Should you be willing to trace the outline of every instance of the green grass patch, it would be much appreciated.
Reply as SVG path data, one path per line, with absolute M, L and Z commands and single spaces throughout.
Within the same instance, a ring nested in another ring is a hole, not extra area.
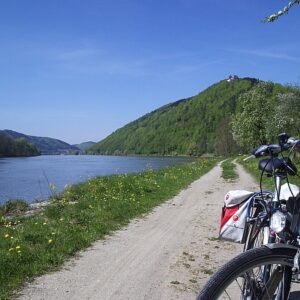
M 257 181 L 259 183 L 261 179 L 261 174 L 262 172 L 258 169 L 259 159 L 252 159 L 245 162 L 241 157 L 238 161 Z M 269 177 L 265 173 L 262 178 L 262 188 L 274 191 L 275 188 L 274 181 L 273 177 Z M 299 178 L 291 176 L 288 177 L 290 183 L 292 183 L 299 186 L 300 184 Z M 298 171 L 300 167 L 299 160 L 300 159 L 297 159 L 293 161 L 296 164 Z M 282 184 L 284 183 L 283 181 Z
M 13 296 L 14 291 L 26 281 L 60 266 L 65 259 L 73 255 L 79 250 L 86 248 L 94 241 L 102 238 L 106 235 L 126 224 L 133 218 L 138 217 L 148 212 L 155 206 L 169 199 L 213 167 L 218 161 L 211 159 L 200 159 L 195 162 L 183 165 L 175 166 L 156 171 L 151 170 L 141 173 L 126 175 L 100 177 L 92 179 L 84 183 L 68 187 L 60 196 L 52 197 L 52 204 L 35 216 L 27 217 L 20 215 L 8 218 L 4 215 L 0 216 L 0 299 L 7 299 Z
M 0 205 L 0 217 L 5 216 L 22 214 L 23 213 L 29 209 L 29 204 L 22 200 L 8 200 L 4 205 Z
M 232 161 L 232 159 L 228 159 L 224 161 L 223 161 L 221 165 L 222 169 L 222 177 L 227 181 L 233 181 L 237 179 L 238 177 L 238 175 L 236 171 L 236 166 Z

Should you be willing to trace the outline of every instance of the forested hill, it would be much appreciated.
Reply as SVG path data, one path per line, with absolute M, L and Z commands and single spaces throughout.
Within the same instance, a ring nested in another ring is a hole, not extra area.
M 32 144 L 36 146 L 42 154 L 62 154 L 67 153 L 71 151 L 79 151 L 79 149 L 78 148 L 60 140 L 52 138 L 46 137 L 40 137 L 27 135 L 17 132 L 10 130 L 1 130 L 0 133 L 7 135 L 9 137 L 14 140 L 19 139 L 23 139 Z
M 30 156 L 36 156 L 41 154 L 39 150 L 38 150 L 36 146 L 28 142 L 24 139 L 22 138 L 17 139 L 13 139 L 7 135 L 2 131 L 0 131 L 0 157 L 9 157 Z
M 221 153 L 232 152 L 235 146 L 230 129 L 231 118 L 236 112 L 238 106 L 237 104 L 239 96 L 255 87 L 260 82 L 256 79 L 250 78 L 239 78 L 235 77 L 230 80 L 223 80 L 211 86 L 196 96 L 180 100 L 162 107 L 134 121 L 119 129 L 92 147 L 89 151 L 99 154 L 118 154 L 122 155 L 131 154 L 162 155 L 198 155 L 209 152 L 217 152 Z M 230 143 L 225 150 L 224 148 L 226 143 Z

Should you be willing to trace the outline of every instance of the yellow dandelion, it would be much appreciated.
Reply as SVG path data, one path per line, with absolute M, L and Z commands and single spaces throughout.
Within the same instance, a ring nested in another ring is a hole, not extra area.
M 51 239 L 50 239 L 48 240 L 48 244 L 50 244 L 54 241 Z
M 9 237 L 9 234 L 5 234 L 4 237 L 7 238 Z

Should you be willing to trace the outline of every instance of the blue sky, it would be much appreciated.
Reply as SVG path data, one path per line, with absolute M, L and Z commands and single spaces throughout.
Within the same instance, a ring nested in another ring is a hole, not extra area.
M 282 83 L 300 83 L 300 5 L 294 7 L 288 15 L 271 24 L 265 24 L 261 22 L 264 17 L 282 8 L 289 1 L 275 0 L 112 0 L 10 0 L 0 2 L 0 129 L 10 129 L 32 135 L 56 137 L 70 143 L 77 143 L 90 140 L 98 141 L 129 122 L 163 105 L 198 93 L 214 83 L 234 74 L 243 77 L 252 77 Z

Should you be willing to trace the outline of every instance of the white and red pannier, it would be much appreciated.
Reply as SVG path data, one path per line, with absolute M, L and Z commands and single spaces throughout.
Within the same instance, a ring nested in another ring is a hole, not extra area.
M 230 191 L 225 195 L 224 204 L 222 211 L 220 223 L 220 229 L 219 238 L 228 241 L 239 243 L 244 243 L 244 233 L 246 224 L 247 214 L 247 210 L 250 200 L 255 193 L 244 190 L 234 190 Z

